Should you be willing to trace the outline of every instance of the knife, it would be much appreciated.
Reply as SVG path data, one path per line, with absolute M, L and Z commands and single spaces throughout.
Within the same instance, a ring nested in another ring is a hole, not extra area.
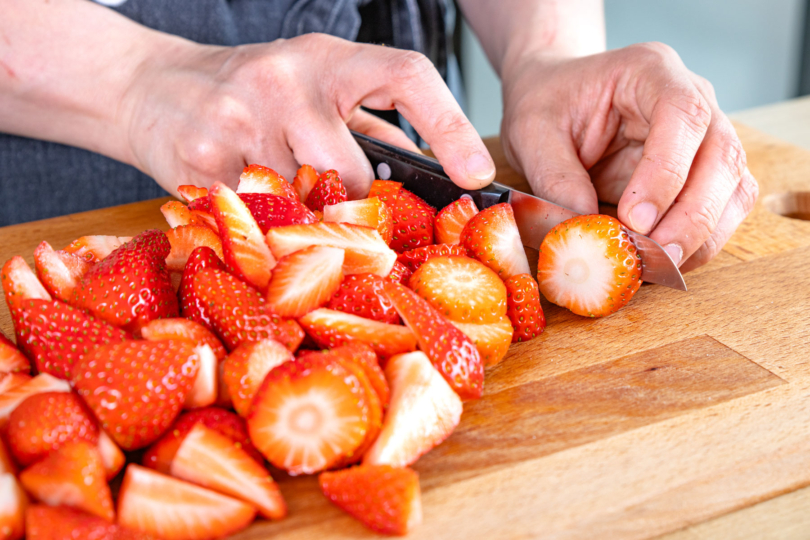
M 580 214 L 544 199 L 515 190 L 496 182 L 477 190 L 469 190 L 459 187 L 450 180 L 437 160 L 399 148 L 365 135 L 352 131 L 353 136 L 376 171 L 377 177 L 383 180 L 393 179 L 403 183 L 403 187 L 417 195 L 436 208 L 440 209 L 465 196 L 471 198 L 480 210 L 505 202 L 511 203 L 523 245 L 537 250 L 545 236 L 555 225 Z M 686 284 L 677 266 L 662 247 L 652 239 L 627 229 L 628 234 L 636 246 L 642 261 L 642 280 L 680 290 L 687 291 Z

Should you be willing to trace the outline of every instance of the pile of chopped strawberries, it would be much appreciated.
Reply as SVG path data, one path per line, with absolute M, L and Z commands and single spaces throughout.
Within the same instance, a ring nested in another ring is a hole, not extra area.
M 485 367 L 500 363 L 512 343 L 535 339 L 546 327 L 539 294 L 584 316 L 605 316 L 626 304 L 640 285 L 640 259 L 619 222 L 603 216 L 578 217 L 553 229 L 540 249 L 539 284 L 532 276 L 510 205 L 501 203 L 481 211 L 466 197 L 438 211 L 394 181 L 375 181 L 367 198 L 349 202 L 339 173 L 302 166 L 292 183 L 265 166 L 245 168 L 236 191 L 218 182 L 211 190 L 183 185 L 178 191 L 186 203 L 170 202 L 161 207 L 171 229 L 166 233 L 151 229 L 131 238 L 86 236 L 57 251 L 44 241 L 34 252 L 35 273 L 19 255 L 3 265 L 2 284 L 15 327 L 16 345 L 0 334 L 0 538 L 209 539 L 233 534 L 257 519 L 280 520 L 288 513 L 283 494 L 269 472 L 268 464 L 292 475 L 316 475 L 325 497 L 375 531 L 403 535 L 420 523 L 422 517 L 418 474 L 408 467 L 450 435 L 461 419 L 464 401 L 482 397 Z

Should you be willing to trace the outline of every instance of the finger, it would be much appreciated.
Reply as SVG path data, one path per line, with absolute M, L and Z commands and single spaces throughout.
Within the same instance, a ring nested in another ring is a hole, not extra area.
M 252 164 L 264 165 L 271 168 L 280 174 L 290 182 L 294 177 L 299 165 L 287 143 L 280 135 L 275 144 L 263 144 L 255 148 L 249 149 L 245 154 L 243 167 Z
M 418 147 L 405 133 L 402 129 L 376 116 L 359 108 L 352 116 L 347 123 L 348 127 L 352 130 L 356 131 L 412 152 L 418 153 L 422 153 Z
M 602 159 L 589 170 L 592 181 L 600 202 L 606 202 L 611 204 L 618 205 L 621 198 L 629 183 L 631 177 L 641 158 L 643 146 L 640 142 L 630 141 L 627 146 Z

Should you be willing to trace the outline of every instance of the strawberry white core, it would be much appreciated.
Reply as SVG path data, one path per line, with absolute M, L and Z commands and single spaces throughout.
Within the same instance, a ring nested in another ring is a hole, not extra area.
M 594 254 L 606 253 L 609 247 L 607 239 L 591 235 L 573 234 L 543 248 L 550 249 L 554 263 L 551 269 L 537 278 L 544 280 L 545 286 L 555 291 L 555 298 L 550 300 L 560 305 L 567 305 L 574 300 L 588 310 L 596 311 L 604 304 L 605 298 L 611 294 L 614 277 L 614 264 L 605 256 L 594 256 Z

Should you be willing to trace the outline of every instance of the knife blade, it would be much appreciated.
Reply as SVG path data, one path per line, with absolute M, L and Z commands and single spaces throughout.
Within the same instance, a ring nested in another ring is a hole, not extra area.
M 399 148 L 368 136 L 352 131 L 353 136 L 365 154 L 380 179 L 385 180 L 393 179 L 403 183 L 403 187 L 417 195 L 439 210 L 462 197 L 470 197 L 480 210 L 505 202 L 511 203 L 523 245 L 537 250 L 546 234 L 559 223 L 580 214 L 539 197 L 515 190 L 496 182 L 477 190 L 468 190 L 454 184 L 449 178 L 437 160 Z M 679 290 L 687 291 L 686 284 L 677 266 L 659 244 L 648 237 L 627 229 L 628 234 L 636 246 L 642 259 L 642 280 Z

